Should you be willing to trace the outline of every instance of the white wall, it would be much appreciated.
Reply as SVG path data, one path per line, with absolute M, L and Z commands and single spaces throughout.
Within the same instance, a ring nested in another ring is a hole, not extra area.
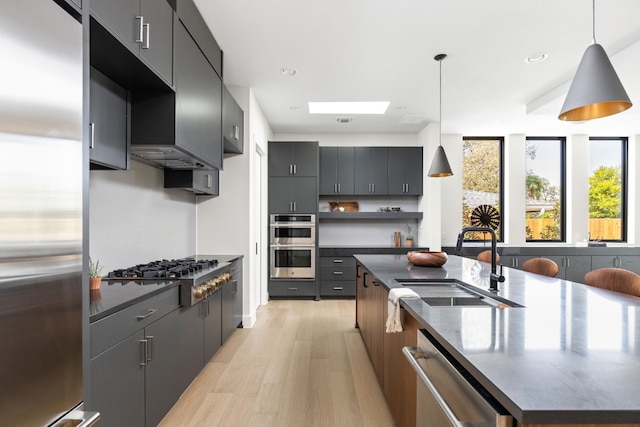
M 196 253 L 196 209 L 194 193 L 179 189 L 164 190 L 163 185 L 163 170 L 132 160 L 130 170 L 124 171 L 91 171 L 89 191 L 89 223 L 90 255 L 94 261 L 99 259 L 104 266 L 103 274 L 118 268 L 124 268 L 154 260 L 186 257 Z

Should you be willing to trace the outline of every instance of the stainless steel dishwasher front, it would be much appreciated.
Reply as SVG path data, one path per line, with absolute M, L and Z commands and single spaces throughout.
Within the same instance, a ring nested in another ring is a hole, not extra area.
M 417 376 L 416 427 L 442 427 L 446 426 L 463 427 L 511 427 L 513 423 L 513 417 L 494 408 L 481 394 L 451 363 L 445 356 L 429 339 L 422 330 L 418 330 L 417 347 L 404 347 L 403 352 L 416 372 Z

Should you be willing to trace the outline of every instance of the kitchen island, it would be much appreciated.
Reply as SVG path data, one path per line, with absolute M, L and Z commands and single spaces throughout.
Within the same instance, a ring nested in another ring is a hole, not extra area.
M 554 278 L 550 278 L 504 267 L 505 281 L 496 293 L 488 292 L 490 265 L 473 260 L 450 255 L 447 263 L 441 268 L 416 267 L 409 263 L 405 255 L 356 255 L 359 276 L 365 272 L 386 292 L 401 285 L 397 280 L 458 280 L 489 296 L 514 303 L 513 307 L 503 308 L 491 306 L 432 307 L 419 299 L 401 299 L 401 305 L 411 317 L 405 323 L 415 322 L 423 329 L 509 413 L 522 425 L 624 424 L 635 425 L 640 421 L 640 299 Z M 371 298 L 363 305 L 357 296 L 357 323 L 371 314 L 362 312 L 364 308 L 370 312 Z M 374 367 L 381 356 L 369 348 Z M 385 363 L 383 379 L 390 377 Z M 385 300 L 382 305 L 375 305 L 384 313 Z M 391 333 L 382 338 L 392 340 Z M 420 294 L 420 287 L 411 288 Z

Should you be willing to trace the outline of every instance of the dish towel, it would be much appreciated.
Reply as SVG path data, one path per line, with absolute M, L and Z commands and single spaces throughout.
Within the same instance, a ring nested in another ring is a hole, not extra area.
M 412 289 L 406 288 L 395 288 L 390 290 L 388 298 L 388 316 L 386 322 L 386 333 L 395 333 L 403 331 L 400 315 L 400 305 L 399 300 L 400 298 L 411 299 L 421 298 Z

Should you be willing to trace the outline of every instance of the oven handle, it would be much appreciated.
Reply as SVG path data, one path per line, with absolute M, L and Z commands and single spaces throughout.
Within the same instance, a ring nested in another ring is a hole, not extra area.
M 315 249 L 315 244 L 307 244 L 309 245 L 303 244 L 270 244 L 271 249 L 272 248 L 291 249 Z
M 316 227 L 315 223 L 274 223 L 269 225 L 272 228 L 314 228 Z

